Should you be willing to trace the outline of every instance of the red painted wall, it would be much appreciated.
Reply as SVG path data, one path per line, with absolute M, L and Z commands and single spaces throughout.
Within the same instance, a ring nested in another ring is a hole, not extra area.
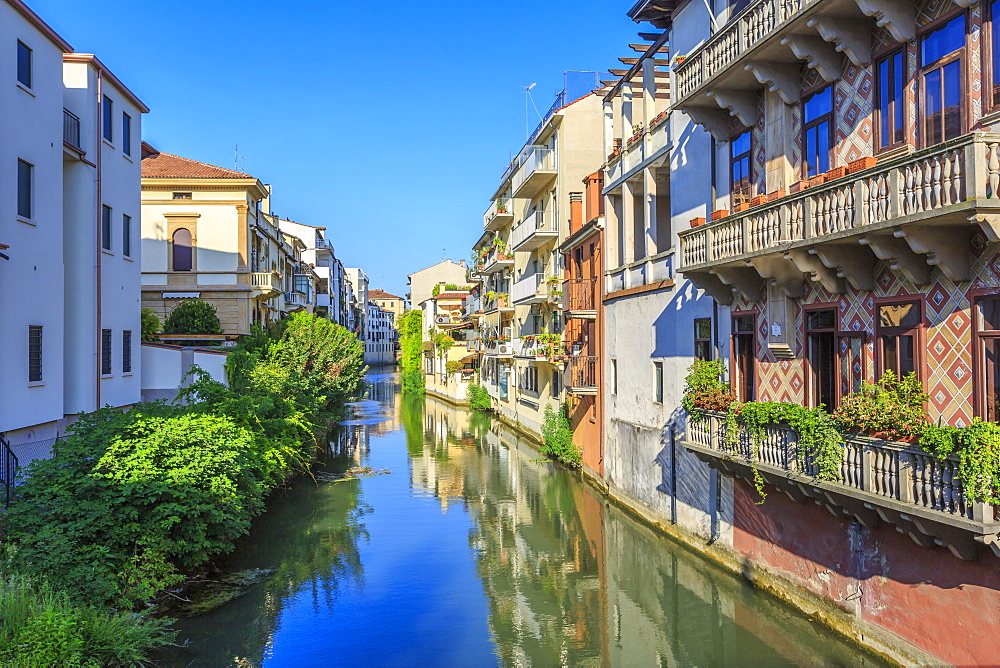
M 923 548 L 885 523 L 873 531 L 837 518 L 816 504 L 800 504 L 769 487 L 764 505 L 755 505 L 759 498 L 756 491 L 742 480 L 736 480 L 734 498 L 734 550 L 797 584 L 857 613 L 863 618 L 956 665 L 996 665 L 1000 660 L 1000 642 L 996 636 L 1000 625 L 1000 561 L 989 549 L 980 549 L 979 561 L 969 562 L 956 558 L 945 548 Z

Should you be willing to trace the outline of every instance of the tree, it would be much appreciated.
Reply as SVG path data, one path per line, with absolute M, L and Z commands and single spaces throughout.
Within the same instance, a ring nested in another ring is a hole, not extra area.
M 422 313 L 418 310 L 410 310 L 403 314 L 399 321 L 399 339 L 401 351 L 400 364 L 402 371 L 402 383 L 404 391 L 423 391 L 424 381 L 422 370 Z
M 164 334 L 197 334 L 214 335 L 223 333 L 216 309 L 212 304 L 198 299 L 192 299 L 184 301 L 172 310 L 164 326 Z
M 162 331 L 162 323 L 154 310 L 150 308 L 143 308 L 141 311 L 141 323 L 142 341 L 155 341 L 159 338 L 156 335 Z

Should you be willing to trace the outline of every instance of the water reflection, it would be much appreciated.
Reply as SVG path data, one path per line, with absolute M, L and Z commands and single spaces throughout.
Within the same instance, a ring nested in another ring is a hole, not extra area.
M 353 405 L 353 415 L 331 439 L 327 470 L 342 470 L 357 464 L 394 470 L 392 475 L 318 486 L 303 479 L 271 502 L 251 534 L 222 565 L 227 569 L 275 568 L 277 575 L 213 614 L 181 623 L 184 636 L 192 639 L 191 647 L 171 659 L 171 665 L 231 665 L 235 656 L 257 665 L 487 665 L 860 665 L 873 663 L 870 658 L 766 596 L 639 523 L 571 473 L 543 460 L 524 438 L 489 418 L 433 400 L 399 395 L 395 375 L 371 375 L 366 398 Z

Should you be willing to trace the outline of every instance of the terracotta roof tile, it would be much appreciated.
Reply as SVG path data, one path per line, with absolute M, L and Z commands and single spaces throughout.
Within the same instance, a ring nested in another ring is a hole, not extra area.
M 143 147 L 143 158 L 141 162 L 141 177 L 146 178 L 213 178 L 254 179 L 252 175 L 215 166 L 168 153 L 156 151 L 147 145 Z
M 437 295 L 434 299 L 463 299 L 469 295 L 469 292 L 443 292 Z
M 379 299 L 402 299 L 402 298 L 392 294 L 379 289 L 369 290 L 369 297 Z

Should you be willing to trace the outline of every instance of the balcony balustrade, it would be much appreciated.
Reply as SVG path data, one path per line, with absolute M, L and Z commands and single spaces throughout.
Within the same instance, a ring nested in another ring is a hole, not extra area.
M 255 272 L 249 274 L 248 282 L 256 297 L 261 297 L 268 299 L 276 296 L 284 291 L 281 277 L 271 272 Z
M 495 311 L 513 310 L 513 308 L 509 297 L 504 297 L 494 296 L 496 297 L 488 298 L 484 297 L 482 303 L 484 312 L 489 313 Z
M 874 288 L 874 259 L 888 260 L 917 286 L 930 282 L 930 267 L 937 266 L 951 281 L 969 280 L 969 244 L 973 230 L 982 229 L 990 239 L 1000 238 L 1000 134 L 972 133 L 954 140 L 910 154 L 777 200 L 680 233 L 680 272 L 724 303 L 730 303 L 733 287 L 744 292 L 759 290 L 759 280 L 766 277 L 783 285 L 790 295 L 800 290 L 803 275 L 834 293 L 844 293 L 846 280 L 861 291 Z
M 505 251 L 501 252 L 496 248 L 492 248 L 483 261 L 479 273 L 484 274 L 489 274 L 498 272 L 513 267 L 514 261 L 513 254 Z
M 63 123 L 63 137 L 65 142 L 74 148 L 82 151 L 81 139 L 80 120 L 75 114 L 64 108 Z
M 513 355 L 513 346 L 510 340 L 487 339 L 483 339 L 483 350 L 486 355 L 503 358 L 511 358 Z
M 542 303 L 550 300 L 550 287 L 545 273 L 537 273 L 528 275 L 514 283 L 511 296 L 514 304 L 518 305 Z
M 742 428 L 733 452 L 726 447 L 724 415 L 712 413 L 698 413 L 699 419 L 689 419 L 681 444 L 704 461 L 729 473 L 753 480 L 755 467 L 767 482 L 797 501 L 813 500 L 837 516 L 855 520 L 871 528 L 881 521 L 892 524 L 923 546 L 944 545 L 962 559 L 976 558 L 976 544 L 988 544 L 1000 556 L 997 535 L 1000 530 L 996 506 L 966 499 L 958 474 L 958 460 L 952 456 L 943 460 L 906 444 L 861 437 L 845 441 L 842 461 L 835 480 L 817 480 L 818 468 L 798 446 L 798 433 L 784 426 L 767 426 L 758 453 L 749 432 Z
M 501 229 L 513 220 L 513 202 L 508 198 L 499 198 L 492 202 L 489 208 L 484 215 L 484 230 L 491 231 L 495 231 Z
M 592 319 L 596 318 L 596 303 L 597 279 L 589 278 L 582 278 L 578 279 L 568 279 L 563 282 L 563 304 L 567 317 Z
M 519 224 L 514 228 L 511 234 L 511 246 L 514 251 L 531 251 L 557 238 L 558 231 L 553 211 L 535 211 L 530 214 Z
M 641 173 L 641 168 L 651 165 L 661 166 L 666 161 L 667 155 L 666 149 L 669 144 L 669 122 L 660 122 L 633 142 L 627 143 L 621 148 L 621 152 L 608 162 L 605 182 L 606 186 L 605 193 L 620 193 L 621 184 L 624 178 L 632 179 Z
M 556 153 L 554 149 L 542 146 L 529 146 L 523 152 L 520 166 L 513 176 L 512 181 L 513 195 L 517 198 L 531 198 L 538 194 L 556 175 Z
M 568 367 L 568 375 L 566 387 L 571 394 L 596 394 L 598 389 L 597 382 L 597 367 L 599 358 L 596 356 L 574 355 L 569 358 Z
M 299 309 L 304 308 L 307 304 L 306 296 L 302 293 L 297 291 L 289 291 L 284 294 L 284 303 L 287 308 Z

